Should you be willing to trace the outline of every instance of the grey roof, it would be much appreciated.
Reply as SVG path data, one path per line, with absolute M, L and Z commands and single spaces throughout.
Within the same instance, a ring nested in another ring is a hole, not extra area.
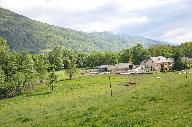
M 130 64 L 131 65 L 133 64 L 125 63 L 118 63 L 120 64 L 110 65 L 102 65 L 97 67 L 98 69 L 107 68 L 109 70 L 120 69 L 124 69 L 129 68 Z
M 173 63 L 174 61 L 174 59 L 172 58 L 167 58 L 167 60 L 168 62 Z
M 110 70 L 111 69 L 115 68 L 115 65 L 102 65 L 97 67 L 99 69 L 101 69 L 106 68 Z
M 144 60 L 139 64 L 141 65 L 145 65 L 145 63 L 147 60 L 148 59 Z
M 131 65 L 133 64 L 125 63 L 118 63 L 120 64 L 115 64 L 116 69 L 122 69 L 129 68 L 130 64 Z
M 166 58 L 162 56 L 157 56 L 159 57 L 150 57 L 151 60 L 155 63 L 163 63 L 168 62 L 173 63 L 174 61 L 174 59 L 172 58 Z

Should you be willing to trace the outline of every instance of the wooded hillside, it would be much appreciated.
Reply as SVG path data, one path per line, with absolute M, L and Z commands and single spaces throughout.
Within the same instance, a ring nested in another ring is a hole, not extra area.
M 37 21 L 35 21 L 23 16 L 2 8 L 0 8 L 0 36 L 3 36 L 7 40 L 9 45 L 11 49 L 18 51 L 27 51 L 36 53 L 40 51 L 46 51 L 56 46 L 61 46 L 78 51 L 91 51 L 95 50 L 102 51 L 118 51 L 123 49 L 132 47 L 139 43 L 146 47 L 158 44 L 168 44 L 165 42 L 157 41 L 140 37 L 131 36 L 125 35 L 117 35 L 112 33 L 104 32 L 98 33 L 100 32 L 95 32 L 89 33 L 77 31 L 65 28 L 55 26 L 44 23 Z

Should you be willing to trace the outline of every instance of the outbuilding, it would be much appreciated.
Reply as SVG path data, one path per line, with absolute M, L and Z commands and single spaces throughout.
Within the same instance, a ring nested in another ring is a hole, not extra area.
M 120 64 L 108 65 L 102 65 L 97 67 L 98 70 L 102 72 L 114 71 L 118 71 L 125 72 L 129 70 L 133 69 L 133 65 L 128 63 L 118 63 Z

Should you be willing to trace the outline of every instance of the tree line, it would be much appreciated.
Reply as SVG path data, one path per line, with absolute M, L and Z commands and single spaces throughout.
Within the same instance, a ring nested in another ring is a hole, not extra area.
M 78 72 L 78 68 L 93 68 L 102 65 L 107 64 L 128 63 L 132 63 L 138 65 L 142 61 L 151 56 L 159 56 L 170 57 L 174 58 L 175 62 L 175 69 L 181 69 L 190 68 L 192 65 L 181 60 L 181 57 L 185 56 L 186 57 L 192 57 L 192 42 L 184 43 L 178 46 L 162 45 L 155 45 L 150 48 L 146 49 L 142 45 L 138 44 L 136 46 L 117 52 L 108 52 L 110 51 L 103 52 L 99 51 L 85 52 L 80 52 L 71 50 L 61 47 L 54 47 L 53 50 L 46 54 L 31 54 L 24 52 L 19 52 L 11 51 L 4 38 L 0 37 L 0 93 L 0 97 L 10 97 L 18 95 L 25 93 L 32 93 L 37 85 L 42 84 L 47 84 L 53 91 L 53 85 L 57 80 L 57 76 L 54 72 L 60 70 L 65 69 L 65 71 L 68 75 L 71 80 L 74 73 Z
M 155 45 L 149 48 L 144 48 L 141 44 L 137 44 L 137 45 L 131 48 L 125 49 L 121 51 L 117 52 L 111 52 L 107 51 L 103 52 L 99 51 L 85 52 L 78 52 L 70 50 L 60 47 L 55 47 L 48 55 L 49 63 L 53 66 L 55 70 L 67 69 L 69 65 L 69 61 L 71 61 L 76 67 L 81 68 L 93 68 L 101 65 L 105 65 L 121 63 L 132 63 L 136 65 L 139 65 L 142 61 L 151 56 L 155 57 L 156 56 L 163 56 L 167 58 L 173 58 L 175 61 L 176 65 L 174 69 L 178 70 L 181 69 L 190 68 L 192 64 L 188 63 L 184 63 L 186 62 L 181 60 L 182 57 L 187 57 L 192 58 L 192 42 L 188 42 L 177 46 L 163 45 Z

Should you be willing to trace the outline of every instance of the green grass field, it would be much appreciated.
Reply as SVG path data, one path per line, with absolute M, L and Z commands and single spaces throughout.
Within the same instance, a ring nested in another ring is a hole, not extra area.
M 188 74 L 188 79 L 185 78 L 185 74 L 180 75 L 173 73 L 161 73 L 141 75 L 131 75 L 127 76 L 115 75 L 111 75 L 112 88 L 113 92 L 113 96 L 110 96 L 110 93 L 108 75 L 84 76 L 80 77 L 76 76 L 73 80 L 66 80 L 66 74 L 65 76 L 62 71 L 57 73 L 61 81 L 55 83 L 54 91 L 52 93 L 50 88 L 45 85 L 40 85 L 32 95 L 22 95 L 17 97 L 0 100 L 0 127 L 31 127 L 29 126 L 38 127 L 68 127 L 72 126 L 77 127 L 81 126 L 102 127 L 104 126 L 109 127 L 115 127 L 138 126 L 147 127 L 151 126 L 164 127 L 192 127 L 192 74 Z M 120 85 L 128 81 L 134 81 L 138 83 L 136 85 L 128 86 Z M 156 79 L 157 75 L 162 79 Z

